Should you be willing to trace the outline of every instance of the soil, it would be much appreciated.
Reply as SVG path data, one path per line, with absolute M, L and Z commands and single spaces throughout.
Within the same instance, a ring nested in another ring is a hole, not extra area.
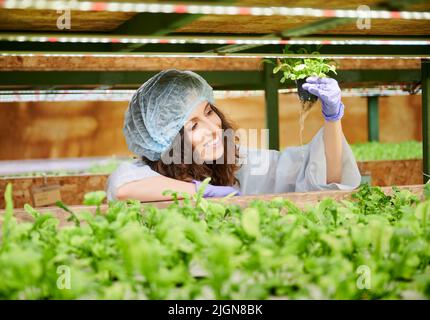
M 306 83 L 306 79 L 297 79 L 296 82 L 298 93 L 299 99 L 302 105 L 302 110 L 303 108 L 305 112 L 306 111 L 310 110 L 314 103 L 318 100 L 317 96 L 310 93 L 306 90 L 302 88 L 302 84 Z

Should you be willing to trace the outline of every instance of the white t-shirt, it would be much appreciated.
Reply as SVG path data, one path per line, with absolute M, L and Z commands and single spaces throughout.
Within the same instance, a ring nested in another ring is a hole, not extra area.
M 235 173 L 241 185 L 236 187 L 244 195 L 267 194 L 291 192 L 302 192 L 324 190 L 352 190 L 360 186 L 361 176 L 351 149 L 344 136 L 343 140 L 342 167 L 342 176 L 341 183 L 326 184 L 326 162 L 322 128 L 313 138 L 310 143 L 301 147 L 288 147 L 283 151 L 249 148 L 240 145 L 239 151 L 241 168 Z M 116 200 L 116 190 L 123 184 L 155 176 L 161 176 L 141 160 L 137 160 L 133 162 L 124 162 L 112 173 L 108 180 L 107 191 L 108 200 Z

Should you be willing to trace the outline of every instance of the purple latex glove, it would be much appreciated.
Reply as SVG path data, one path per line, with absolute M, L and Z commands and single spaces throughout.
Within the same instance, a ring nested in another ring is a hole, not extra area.
M 240 196 L 241 194 L 240 192 L 232 187 L 228 186 L 216 186 L 209 184 L 208 184 L 204 192 L 203 196 L 204 198 L 211 197 L 224 197 L 228 195 L 233 192 L 236 192 L 235 196 Z M 202 181 L 192 180 L 192 183 L 194 183 L 196 187 L 196 192 L 199 188 Z
M 339 120 L 343 117 L 344 113 L 344 106 L 341 100 L 341 90 L 336 79 L 331 78 L 308 77 L 305 84 L 302 85 L 302 88 L 315 95 L 320 98 L 322 105 L 322 111 L 324 118 L 328 121 L 335 121 Z

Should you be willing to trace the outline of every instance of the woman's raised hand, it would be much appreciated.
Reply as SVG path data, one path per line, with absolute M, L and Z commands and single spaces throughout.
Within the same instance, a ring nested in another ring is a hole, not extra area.
M 320 98 L 322 105 L 322 112 L 324 117 L 326 121 L 335 121 L 339 120 L 343 117 L 344 111 L 344 106 L 341 100 L 341 90 L 336 79 L 330 78 L 308 77 L 305 84 L 302 85 L 303 89 L 304 89 L 315 95 Z

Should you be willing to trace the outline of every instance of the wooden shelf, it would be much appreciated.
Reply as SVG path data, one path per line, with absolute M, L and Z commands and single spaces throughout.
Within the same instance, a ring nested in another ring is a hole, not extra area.
M 213 199 L 209 199 L 209 201 L 221 201 L 228 204 L 235 204 L 245 208 L 251 201 L 260 199 L 261 200 L 270 200 L 276 197 L 281 197 L 289 200 L 293 202 L 300 208 L 304 208 L 308 205 L 314 205 L 326 198 L 331 198 L 338 201 L 351 199 L 351 195 L 357 191 L 317 191 L 319 192 L 295 193 L 288 193 L 267 195 L 251 196 L 244 196 L 234 197 L 228 200 Z M 57 207 L 46 207 L 37 209 L 42 213 L 46 213 L 49 212 L 55 215 L 60 221 L 60 226 L 64 226 L 71 223 L 66 221 L 70 215 L 63 210 Z M 14 215 L 19 222 L 28 221 L 32 221 L 32 217 L 22 209 L 14 209 Z M 423 185 L 413 185 L 400 187 L 398 188 L 408 190 L 422 198 L 423 196 Z M 96 208 L 95 206 L 85 206 L 79 205 L 77 206 L 68 206 L 72 211 L 76 213 L 83 211 L 95 212 Z M 172 204 L 172 201 L 164 201 L 162 202 L 158 202 L 144 203 L 159 208 L 165 208 Z M 385 194 L 392 194 L 392 187 L 383 187 L 382 189 Z M 100 207 L 102 212 L 107 209 L 107 205 L 105 204 Z M 0 210 L 0 216 L 4 215 L 4 210 Z
M 0 194 L 4 194 L 7 185 L 10 181 L 13 186 L 13 196 L 16 208 L 24 207 L 25 202 L 34 206 L 32 188 L 36 187 L 57 185 L 60 186 L 60 191 L 63 202 L 69 205 L 79 205 L 83 203 L 85 193 L 93 191 L 105 190 L 108 178 L 108 174 L 78 174 L 74 175 L 51 176 L 45 177 L 34 177 L 0 178 Z M 419 184 L 422 180 L 423 163 L 421 159 L 414 159 L 410 160 L 372 161 L 358 162 L 358 166 L 360 171 L 363 176 L 370 175 L 372 184 L 380 186 L 405 185 Z M 4 198 L 0 197 L 0 208 L 5 208 Z M 267 195 L 260 195 L 264 198 Z M 303 199 L 299 195 L 299 199 Z

